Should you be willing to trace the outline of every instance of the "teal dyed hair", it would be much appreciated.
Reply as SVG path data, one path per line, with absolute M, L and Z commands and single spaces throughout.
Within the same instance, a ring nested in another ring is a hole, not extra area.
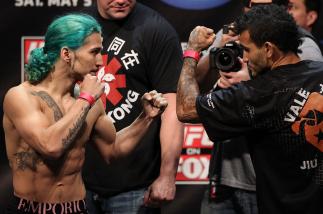
M 32 83 L 36 83 L 42 81 L 48 74 L 59 57 L 60 53 L 62 47 L 67 47 L 72 50 L 76 50 L 84 44 L 84 40 L 93 33 L 97 32 L 101 34 L 101 28 L 97 21 L 92 17 L 88 15 L 84 14 L 70 14 L 58 18 L 53 21 L 49 26 L 46 33 L 45 38 L 45 44 L 43 48 L 37 48 L 32 51 L 29 60 L 28 64 L 24 65 L 28 76 L 28 80 Z

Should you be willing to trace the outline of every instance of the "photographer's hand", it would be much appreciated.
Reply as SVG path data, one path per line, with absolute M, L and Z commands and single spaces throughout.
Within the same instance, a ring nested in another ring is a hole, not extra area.
M 239 58 L 242 68 L 238 71 L 228 72 L 224 72 L 220 71 L 220 77 L 218 81 L 217 82 L 217 86 L 221 88 L 227 88 L 242 81 L 246 81 L 251 79 L 248 70 L 247 63 L 243 62 L 244 61 L 240 58 Z
M 188 45 L 187 49 L 190 50 L 198 51 L 199 52 L 209 47 L 213 42 L 215 38 L 215 35 L 213 30 L 209 28 L 202 26 L 198 26 L 194 28 L 194 29 L 190 34 Z

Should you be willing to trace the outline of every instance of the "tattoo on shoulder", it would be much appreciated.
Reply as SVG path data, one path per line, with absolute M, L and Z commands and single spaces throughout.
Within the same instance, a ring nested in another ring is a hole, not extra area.
M 16 159 L 17 168 L 23 171 L 27 169 L 30 169 L 34 171 L 36 170 L 37 165 L 41 164 L 43 162 L 40 156 L 34 151 L 24 151 L 14 154 L 14 155 Z
M 72 128 L 69 129 L 69 132 L 67 136 L 62 140 L 63 148 L 66 149 L 74 142 L 84 124 L 87 114 L 90 108 L 89 106 L 84 108 L 83 107 L 82 111 L 79 116 L 78 120 L 74 123 Z M 60 109 L 56 102 L 53 99 L 48 93 L 44 91 L 40 91 L 36 92 L 32 91 L 31 94 L 39 97 L 46 102 L 47 105 L 52 109 L 54 113 L 54 117 L 55 121 L 57 121 L 64 116 Z
M 31 93 L 32 95 L 40 97 L 43 101 L 45 101 L 48 106 L 53 110 L 54 116 L 55 121 L 58 121 L 61 117 L 62 119 L 63 115 L 59 107 L 52 97 L 46 92 L 44 91 L 37 91 L 39 92 L 32 91 Z

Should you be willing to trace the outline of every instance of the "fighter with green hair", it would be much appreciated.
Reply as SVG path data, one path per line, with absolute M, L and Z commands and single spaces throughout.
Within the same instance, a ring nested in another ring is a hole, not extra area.
M 159 92 L 153 91 L 143 94 L 142 99 L 143 111 L 135 121 L 128 127 L 118 132 L 118 139 L 113 124 L 106 115 L 100 97 L 104 89 L 104 84 L 97 80 L 95 74 L 103 63 L 101 53 L 102 45 L 101 28 L 95 19 L 87 15 L 81 14 L 70 14 L 58 18 L 51 23 L 47 29 L 44 47 L 35 49 L 31 54 L 30 59 L 26 67 L 28 80 L 9 90 L 4 98 L 4 110 L 3 125 L 5 132 L 7 154 L 12 171 L 13 176 L 14 196 L 8 209 L 8 213 L 87 213 L 85 201 L 85 190 L 81 174 L 81 170 L 85 155 L 85 143 L 91 139 L 104 159 L 109 163 L 116 158 L 124 156 L 133 150 L 150 125 L 163 111 L 168 103 Z M 73 96 L 74 84 L 79 81 L 83 81 L 80 85 L 80 94 L 77 98 Z

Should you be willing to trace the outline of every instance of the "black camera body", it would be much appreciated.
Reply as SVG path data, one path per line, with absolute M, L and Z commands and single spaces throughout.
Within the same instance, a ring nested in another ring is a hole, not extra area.
M 241 68 L 241 64 L 239 60 L 239 56 L 241 59 L 243 56 L 243 49 L 241 45 L 233 41 L 229 41 L 231 42 L 226 43 L 223 48 L 212 48 L 209 55 L 210 57 L 210 65 L 211 69 L 217 68 L 219 70 L 226 72 L 239 71 Z

